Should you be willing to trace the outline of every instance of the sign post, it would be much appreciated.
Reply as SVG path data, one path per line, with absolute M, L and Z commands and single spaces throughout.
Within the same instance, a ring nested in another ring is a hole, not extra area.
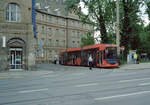
M 5 48 L 6 46 L 6 36 L 2 36 L 2 47 Z

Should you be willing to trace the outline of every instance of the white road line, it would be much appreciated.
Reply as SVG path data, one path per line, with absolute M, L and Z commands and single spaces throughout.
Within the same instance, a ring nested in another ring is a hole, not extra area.
M 133 93 L 118 95 L 112 96 L 103 97 L 93 99 L 95 100 L 99 100 L 98 101 L 102 100 L 106 100 L 116 98 L 118 98 L 130 96 L 139 95 L 143 94 L 150 93 L 150 91 L 143 91 L 139 92 Z
M 48 89 L 49 88 L 44 88 L 42 89 L 30 90 L 19 91 L 19 93 L 29 93 L 34 92 L 47 91 Z
M 125 82 L 132 82 L 142 80 L 146 80 L 150 79 L 150 78 L 142 78 L 140 79 L 134 79 L 128 80 L 124 80 L 118 81 L 122 83 Z
M 85 84 L 77 85 L 74 87 L 82 87 L 91 86 L 100 85 L 97 83 L 91 83 L 89 84 Z
M 75 76 L 85 75 L 85 73 L 74 73 L 76 74 L 71 74 Z
M 52 77 L 56 77 L 60 75 L 45 75 L 41 77 L 45 78 Z
M 138 85 L 142 86 L 145 86 L 150 85 L 150 83 L 143 83 Z

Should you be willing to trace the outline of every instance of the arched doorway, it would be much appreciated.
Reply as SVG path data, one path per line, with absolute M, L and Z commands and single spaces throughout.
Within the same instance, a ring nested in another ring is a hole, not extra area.
M 24 68 L 23 65 L 24 67 L 24 63 L 25 49 L 25 41 L 20 38 L 13 38 L 9 40 L 8 40 L 7 44 L 8 48 L 8 54 L 9 52 L 8 56 L 9 54 L 9 68 L 12 69 L 20 69 L 20 70 Z

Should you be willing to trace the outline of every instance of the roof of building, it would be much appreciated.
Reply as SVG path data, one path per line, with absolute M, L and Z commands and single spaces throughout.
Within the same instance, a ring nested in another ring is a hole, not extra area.
M 56 17 L 58 17 L 68 19 L 76 20 L 80 21 L 80 19 L 74 18 L 70 16 L 64 16 L 51 13 L 49 13 L 45 11 L 42 9 L 36 9 L 36 11 L 43 14 L 50 15 Z
M 66 8 L 65 0 L 36 0 L 36 1 L 38 5 L 36 8 L 38 12 L 45 13 L 49 14 L 50 15 L 56 16 L 64 18 L 68 18 L 76 20 L 79 20 L 79 17 L 77 15 L 69 13 L 67 9 Z

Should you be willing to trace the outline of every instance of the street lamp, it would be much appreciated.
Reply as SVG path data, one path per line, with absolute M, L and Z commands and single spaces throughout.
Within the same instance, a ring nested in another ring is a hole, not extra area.
M 117 54 L 120 55 L 120 34 L 119 23 L 120 25 L 119 20 L 119 2 L 121 1 L 117 0 L 116 2 L 117 12 L 116 13 L 117 19 L 116 32 L 116 38 L 117 50 Z

